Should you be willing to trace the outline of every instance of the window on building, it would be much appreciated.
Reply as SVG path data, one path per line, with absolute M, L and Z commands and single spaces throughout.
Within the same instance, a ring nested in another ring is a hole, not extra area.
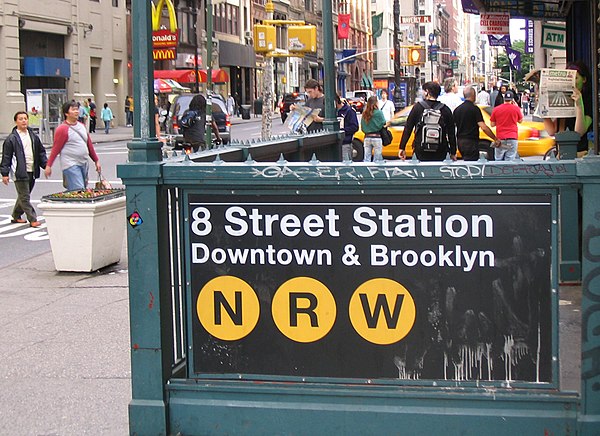
M 305 0 L 305 10 L 310 12 L 314 12 L 314 9 L 313 0 Z
M 112 0 L 112 5 L 113 7 L 117 7 L 119 6 L 118 1 L 119 0 Z

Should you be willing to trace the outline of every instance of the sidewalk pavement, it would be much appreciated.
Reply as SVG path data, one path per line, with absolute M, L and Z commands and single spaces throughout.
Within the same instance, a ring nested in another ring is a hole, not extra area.
M 127 258 L 124 244 L 121 262 L 97 272 L 89 273 L 60 273 L 55 271 L 51 252 L 0 269 L 3 280 L 0 309 L 0 418 L 0 435 L 44 435 L 48 436 L 83 435 L 128 435 L 128 404 L 131 399 L 131 372 L 130 368 Z

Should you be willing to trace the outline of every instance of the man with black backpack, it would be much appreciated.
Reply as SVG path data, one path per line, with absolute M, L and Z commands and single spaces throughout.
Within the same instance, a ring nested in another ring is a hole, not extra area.
M 180 126 L 183 131 L 184 142 L 191 144 L 193 152 L 197 152 L 201 150 L 207 149 L 205 136 L 206 128 L 206 107 L 207 101 L 203 95 L 197 94 L 191 100 L 188 109 L 182 115 L 180 122 Z M 222 143 L 218 128 L 213 118 L 211 122 L 212 129 L 218 143 Z
M 402 160 L 406 159 L 406 146 L 414 129 L 415 131 L 413 146 L 414 152 L 420 161 L 443 161 L 449 152 L 451 160 L 456 160 L 457 149 L 455 131 L 455 125 L 450 108 L 437 100 L 442 88 L 438 83 L 431 81 L 425 83 L 422 87 L 424 93 L 423 100 L 415 104 L 408 116 L 400 143 L 400 147 L 398 155 Z

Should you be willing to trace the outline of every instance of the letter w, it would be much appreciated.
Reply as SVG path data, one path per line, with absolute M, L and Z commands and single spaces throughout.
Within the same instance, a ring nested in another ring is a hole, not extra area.
M 391 312 L 385 294 L 378 294 L 373 311 L 370 310 L 370 306 L 366 294 L 360 294 L 360 298 L 368 327 L 372 329 L 376 328 L 380 313 L 383 310 L 388 329 L 395 329 L 397 325 L 404 295 L 400 294 L 396 295 L 396 299 L 393 310 L 393 315 Z
M 235 291 L 235 311 L 231 306 L 221 291 L 216 291 L 214 294 L 214 303 L 215 325 L 222 325 L 222 318 L 221 316 L 222 312 L 221 308 L 225 309 L 225 310 L 235 325 L 242 325 L 242 291 Z

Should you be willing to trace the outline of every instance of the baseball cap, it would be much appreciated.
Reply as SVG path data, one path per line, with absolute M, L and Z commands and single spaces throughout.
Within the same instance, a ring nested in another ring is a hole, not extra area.
M 504 100 L 514 100 L 515 96 L 514 92 L 509 90 L 507 90 L 504 95 Z

